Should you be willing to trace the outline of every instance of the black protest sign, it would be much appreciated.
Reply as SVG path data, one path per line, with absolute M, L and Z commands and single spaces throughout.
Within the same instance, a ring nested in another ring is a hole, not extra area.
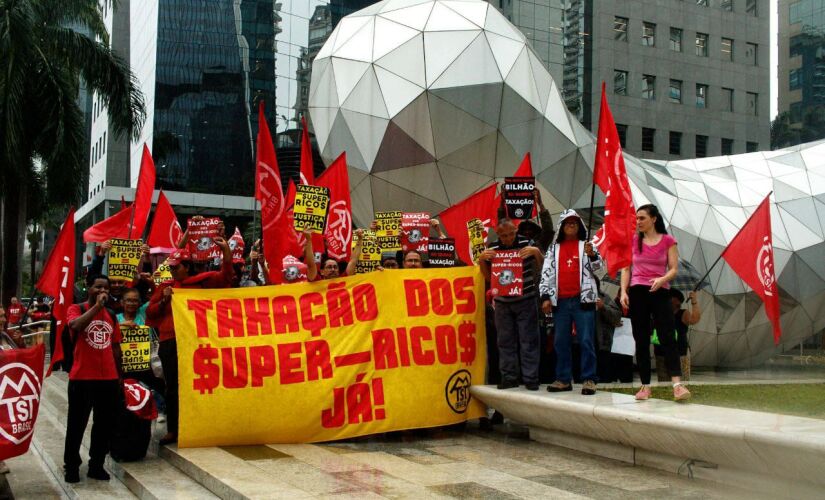
M 534 201 L 535 177 L 506 177 L 503 189 L 503 197 L 506 209 L 507 218 L 521 220 L 528 219 L 532 217 L 535 200 Z
M 442 239 L 430 238 L 428 244 L 428 257 L 429 267 L 436 268 L 451 267 L 455 267 L 456 263 L 455 242 L 455 238 L 446 238 Z

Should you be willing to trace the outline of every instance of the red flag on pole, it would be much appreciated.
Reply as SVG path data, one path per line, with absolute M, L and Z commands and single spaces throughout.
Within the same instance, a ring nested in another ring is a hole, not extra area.
M 471 219 L 478 218 L 483 222 L 487 230 L 491 229 L 495 223 L 497 215 L 497 206 L 495 202 L 497 184 L 494 183 L 441 212 L 439 218 L 450 236 L 455 238 L 456 253 L 461 260 L 468 264 L 472 263 L 470 243 L 466 224 Z
M 132 220 L 132 206 L 130 205 L 124 209 L 96 224 L 87 229 L 83 234 L 83 239 L 85 243 L 93 243 L 91 242 L 102 243 L 113 238 L 129 238 L 130 221 Z
M 774 343 L 778 345 L 781 333 L 779 296 L 775 272 L 770 213 L 769 194 L 762 202 L 746 223 L 725 249 L 721 256 L 736 273 L 761 298 L 765 305 L 766 314 L 773 326 Z
M 182 236 L 183 232 L 172 207 L 164 193 L 160 191 L 152 225 L 148 238 L 147 243 L 151 248 L 151 253 L 172 253 L 177 247 L 177 245 Z
M 285 203 L 277 160 L 268 125 L 264 113 L 264 104 L 261 100 L 259 107 L 259 125 L 257 141 L 256 184 L 256 195 L 261 203 L 261 218 L 263 234 L 263 253 L 270 267 L 270 280 L 274 283 L 281 283 L 284 275 L 281 271 L 283 259 L 297 244 L 294 240 L 294 232 L 288 224 Z
M 43 372 L 45 353 L 45 343 L 30 348 L 5 350 L 0 351 L 0 367 L 2 367 L 2 384 L 0 384 L 0 399 L 4 407 L 0 414 L 0 461 L 21 455 L 27 452 L 33 435 L 40 404 L 43 381 Z
M 133 205 L 134 209 L 134 220 L 129 236 L 130 239 L 137 239 L 142 238 L 151 208 L 156 175 L 155 165 L 148 147 L 144 144 L 143 152 L 137 188 Z
M 73 302 L 73 296 L 75 276 L 75 237 L 74 208 L 71 208 L 57 238 L 56 242 L 47 260 L 36 286 L 37 289 L 54 298 L 52 313 L 55 320 L 54 347 L 49 373 L 54 365 L 63 359 L 63 351 L 61 339 L 62 330 L 65 324 L 67 309 Z M 121 211 L 128 215 L 130 210 Z
M 313 163 L 311 146 L 308 133 L 308 129 L 305 117 L 302 116 L 302 136 L 301 145 L 300 168 L 300 173 L 301 183 L 308 185 L 314 185 L 315 181 Z
M 324 236 L 328 255 L 337 261 L 349 260 L 351 253 L 352 226 L 351 203 L 346 156 L 344 151 L 316 180 L 318 186 L 327 187 L 330 191 L 330 201 L 327 225 Z
M 605 94 L 605 86 L 603 82 L 602 87 L 601 105 L 594 173 L 594 182 L 606 195 L 604 224 L 593 238 L 595 244 L 606 261 L 608 274 L 615 278 L 617 271 L 630 265 L 632 256 L 631 241 L 636 224 L 635 213 L 629 181 L 627 175 L 619 137 Z

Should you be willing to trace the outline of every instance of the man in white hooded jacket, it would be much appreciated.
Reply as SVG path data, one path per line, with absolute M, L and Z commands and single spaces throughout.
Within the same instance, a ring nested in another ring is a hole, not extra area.
M 545 313 L 553 311 L 555 323 L 556 378 L 546 389 L 550 392 L 572 391 L 572 356 L 571 349 L 574 324 L 581 351 L 581 375 L 583 382 L 582 394 L 591 395 L 596 392 L 596 354 L 594 345 L 595 325 L 595 304 L 599 297 L 594 272 L 603 266 L 602 258 L 586 238 L 587 233 L 581 217 L 573 210 L 566 210 L 560 214 L 556 241 L 548 248 L 543 265 L 540 286 L 541 307 Z

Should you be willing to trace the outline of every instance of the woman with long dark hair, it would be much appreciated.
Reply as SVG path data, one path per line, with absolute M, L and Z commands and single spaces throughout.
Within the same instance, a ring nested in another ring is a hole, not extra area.
M 623 307 L 629 308 L 633 334 L 636 344 L 636 357 L 642 386 L 636 395 L 636 400 L 647 400 L 651 397 L 650 380 L 651 376 L 650 357 L 650 344 L 652 328 L 656 329 L 664 355 L 667 369 L 673 383 L 674 400 L 684 400 L 690 398 L 690 392 L 681 384 L 681 369 L 678 349 L 676 345 L 674 319 L 670 304 L 669 283 L 676 277 L 678 270 L 678 252 L 676 240 L 667 233 L 663 219 L 655 205 L 647 204 L 638 208 L 636 214 L 638 232 L 633 238 L 631 267 L 622 269 L 620 300 Z

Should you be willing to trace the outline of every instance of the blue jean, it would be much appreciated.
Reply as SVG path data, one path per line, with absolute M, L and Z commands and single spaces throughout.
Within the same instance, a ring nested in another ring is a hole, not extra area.
M 573 323 L 576 327 L 576 334 L 580 345 L 581 359 L 581 379 L 597 382 L 596 363 L 596 356 L 594 344 L 595 326 L 595 310 L 588 310 L 582 309 L 579 297 L 559 299 L 554 311 L 555 331 L 554 348 L 556 352 L 556 380 L 565 383 L 570 383 L 572 379 L 572 354 L 571 349 Z

